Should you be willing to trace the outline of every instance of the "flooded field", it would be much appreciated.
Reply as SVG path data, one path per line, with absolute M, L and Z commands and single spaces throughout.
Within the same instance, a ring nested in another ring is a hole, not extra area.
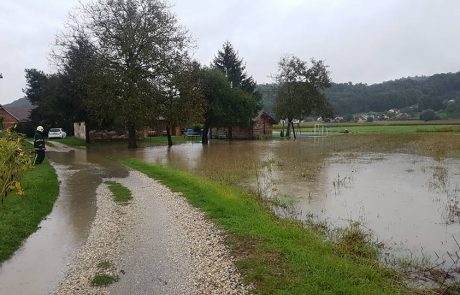
M 335 136 L 328 138 L 306 138 L 296 141 L 278 141 L 218 142 L 204 147 L 200 144 L 187 144 L 175 146 L 170 149 L 166 147 L 153 147 L 137 152 L 136 157 L 151 163 L 160 163 L 246 188 L 262 194 L 266 198 L 272 200 L 277 213 L 282 216 L 327 223 L 332 228 L 349 226 L 351 222 L 358 222 L 373 235 L 376 241 L 384 246 L 382 261 L 397 266 L 410 262 L 415 264 L 434 265 L 447 269 L 458 266 L 460 249 L 460 159 L 448 157 L 453 151 L 447 149 L 452 143 L 440 144 L 434 139 L 427 138 L 429 148 L 423 149 L 417 141 L 404 139 L 390 141 L 384 138 Z

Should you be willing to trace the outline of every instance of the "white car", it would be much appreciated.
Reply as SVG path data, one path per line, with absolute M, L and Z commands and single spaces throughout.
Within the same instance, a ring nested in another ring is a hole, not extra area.
M 52 128 L 49 130 L 48 137 L 49 138 L 65 138 L 67 134 L 66 133 L 62 128 Z

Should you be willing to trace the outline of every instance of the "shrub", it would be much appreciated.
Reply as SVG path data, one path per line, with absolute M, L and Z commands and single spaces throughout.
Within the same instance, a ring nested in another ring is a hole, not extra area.
M 344 120 L 347 122 L 352 122 L 354 120 L 354 116 L 351 114 L 347 114 L 346 116 L 345 114 Z
M 420 114 L 420 119 L 426 121 L 439 120 L 440 118 L 433 110 L 429 109 L 425 110 Z
M 9 130 L 6 130 L 0 140 L 0 196 L 2 204 L 4 199 L 10 191 L 15 190 L 18 195 L 23 195 L 23 191 L 19 181 L 21 180 L 25 173 L 31 166 L 31 158 L 26 150 L 24 146 L 24 137 Z

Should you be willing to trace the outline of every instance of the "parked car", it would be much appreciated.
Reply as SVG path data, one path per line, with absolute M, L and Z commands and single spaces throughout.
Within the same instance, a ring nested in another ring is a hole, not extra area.
M 51 128 L 48 133 L 48 138 L 65 138 L 67 134 L 66 133 L 62 128 Z

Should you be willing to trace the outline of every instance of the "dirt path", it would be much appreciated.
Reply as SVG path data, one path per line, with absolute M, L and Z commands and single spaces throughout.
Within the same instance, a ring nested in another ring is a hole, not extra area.
M 192 207 L 180 196 L 159 183 L 136 171 L 130 171 L 129 176 L 125 178 L 114 179 L 129 188 L 133 194 L 133 200 L 129 206 L 116 205 L 105 185 L 101 184 L 97 191 L 97 212 L 87 243 L 80 251 L 64 281 L 55 294 L 247 294 L 247 288 L 243 286 L 229 254 L 223 243 L 222 235 L 210 222 L 206 221 L 202 213 Z M 120 281 L 107 288 L 91 287 L 90 281 L 98 271 L 120 277 Z M 106 260 L 111 264 L 110 269 L 102 271 L 97 265 Z

